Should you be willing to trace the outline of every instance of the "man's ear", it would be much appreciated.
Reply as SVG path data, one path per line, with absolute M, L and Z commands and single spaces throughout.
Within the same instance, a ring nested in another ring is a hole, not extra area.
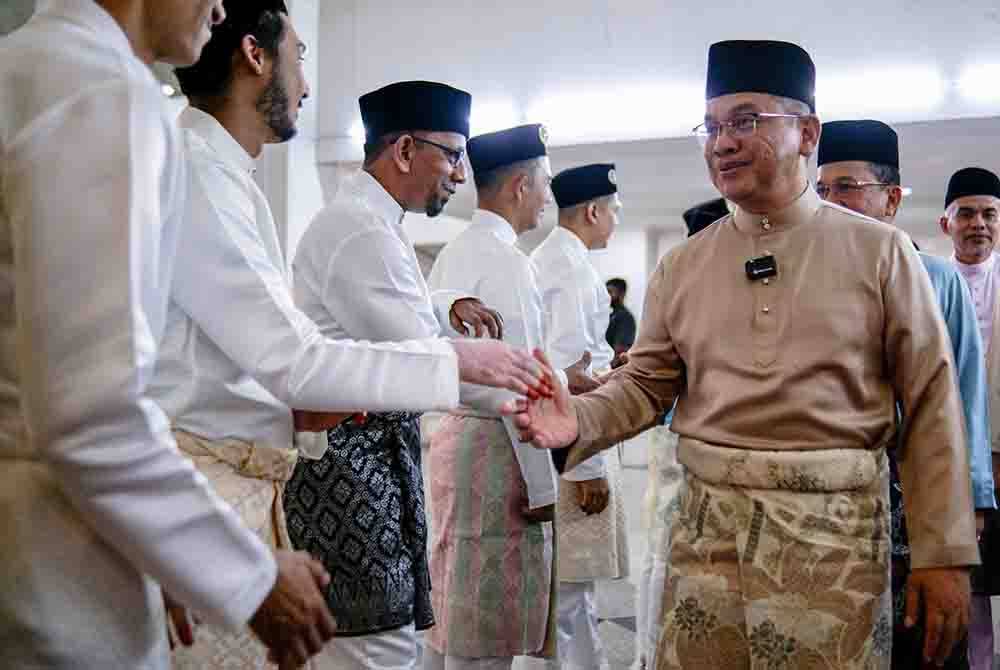
M 412 172 L 414 155 L 416 151 L 416 143 L 411 135 L 402 135 L 392 146 L 392 154 L 393 160 L 398 170 L 404 174 L 409 174 Z
M 247 67 L 257 75 L 262 75 L 264 70 L 264 53 L 257 40 L 253 35 L 246 35 L 241 42 L 239 56 L 238 56 Z

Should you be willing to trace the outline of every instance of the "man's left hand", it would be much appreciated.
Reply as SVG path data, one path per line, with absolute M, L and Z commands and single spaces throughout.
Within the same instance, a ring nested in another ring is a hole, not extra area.
M 923 653 L 925 661 L 942 667 L 952 652 L 954 645 L 964 639 L 967 633 L 971 597 L 970 590 L 969 569 L 964 567 L 914 569 L 907 579 L 905 626 L 910 628 L 917 624 L 922 601 L 924 613 L 926 634 Z
M 602 477 L 596 479 L 573 482 L 576 501 L 583 512 L 588 515 L 599 514 L 605 510 L 610 500 L 610 488 L 607 478 Z
M 194 644 L 194 624 L 185 607 L 170 596 L 167 592 L 163 590 L 164 605 L 169 618 L 168 627 L 168 638 L 171 650 L 175 648 L 178 642 L 184 646 L 189 647 Z
M 503 319 L 501 313 L 487 307 L 478 298 L 462 298 L 453 303 L 449 314 L 450 322 L 455 331 L 470 336 L 481 337 L 485 334 L 494 339 L 503 339 Z

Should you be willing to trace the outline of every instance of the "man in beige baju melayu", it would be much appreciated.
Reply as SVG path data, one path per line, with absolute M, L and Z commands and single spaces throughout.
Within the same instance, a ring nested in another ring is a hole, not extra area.
M 697 129 L 713 183 L 736 206 L 734 213 L 667 253 L 651 277 L 639 335 L 627 366 L 597 391 L 571 399 L 562 389 L 553 401 L 507 403 L 523 438 L 556 451 L 557 464 L 567 468 L 648 427 L 677 398 L 673 429 L 680 437 L 678 457 L 688 472 L 679 517 L 672 531 L 671 561 L 664 596 L 664 627 L 655 658 L 657 668 L 887 668 L 890 650 L 888 497 L 885 449 L 902 430 L 898 449 L 913 551 L 907 617 L 915 619 L 922 607 L 928 623 L 925 656 L 942 661 L 966 630 L 969 605 L 968 567 L 979 562 L 961 410 L 947 331 L 921 260 L 904 233 L 821 201 L 809 183 L 806 163 L 819 141 L 820 124 L 814 113 L 815 66 L 803 49 L 789 43 L 733 41 L 714 44 L 709 53 L 706 119 Z M 908 423 L 896 426 L 895 402 L 899 401 Z

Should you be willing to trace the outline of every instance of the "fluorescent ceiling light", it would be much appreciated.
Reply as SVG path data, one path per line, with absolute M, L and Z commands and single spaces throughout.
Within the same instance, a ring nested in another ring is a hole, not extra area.
M 968 100 L 977 103 L 988 103 L 1000 101 L 1000 64 L 977 64 L 968 66 L 962 70 L 958 84 L 961 95 Z
M 704 116 L 704 93 L 702 87 L 679 85 L 645 84 L 643 85 L 610 86 L 600 89 L 558 93 L 542 98 L 529 107 L 526 117 L 529 121 L 542 123 L 547 126 L 552 143 L 557 144 L 627 140 L 684 135 Z
M 923 66 L 902 66 L 885 68 L 868 68 L 851 73 L 818 78 L 816 91 L 818 112 L 821 117 L 859 118 L 875 113 L 908 115 L 935 108 L 943 102 L 948 87 L 938 68 Z

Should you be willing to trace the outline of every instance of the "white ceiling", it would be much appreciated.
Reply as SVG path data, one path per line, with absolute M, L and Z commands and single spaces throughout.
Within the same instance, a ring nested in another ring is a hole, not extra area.
M 395 80 L 417 78 L 442 80 L 470 90 L 475 97 L 474 109 L 495 108 L 497 103 L 511 104 L 519 120 L 572 124 L 574 118 L 526 118 L 552 112 L 539 104 L 554 97 L 584 95 L 576 112 L 611 117 L 594 121 L 595 133 L 611 140 L 677 135 L 699 121 L 708 45 L 728 38 L 776 38 L 803 44 L 818 65 L 820 113 L 828 118 L 857 115 L 862 107 L 892 122 L 993 115 L 1000 106 L 1000 96 L 986 103 L 959 95 L 958 80 L 968 64 L 1000 64 L 1000 8 L 994 0 L 845 0 L 835 3 L 775 1 L 713 3 L 653 0 L 511 0 L 505 3 L 384 0 L 324 0 L 322 8 L 320 106 L 321 155 L 334 160 L 347 154 L 335 141 L 344 138 L 357 117 L 356 97 L 363 92 Z M 657 114 L 663 116 L 661 132 L 613 128 L 615 116 L 634 126 Z M 931 69 L 941 77 L 941 91 L 910 76 Z M 630 101 L 648 100 L 651 109 L 636 110 Z M 642 96 L 652 88 L 661 94 Z
M 692 204 L 714 196 L 697 145 L 685 133 L 702 115 L 706 53 L 711 43 L 723 39 L 773 38 L 797 42 L 808 50 L 817 64 L 819 112 L 824 119 L 872 117 L 892 122 L 900 133 L 903 180 L 914 192 L 905 202 L 898 222 L 925 243 L 936 240 L 935 225 L 948 176 L 961 167 L 977 164 L 1000 172 L 1000 71 L 986 90 L 992 100 L 976 100 L 962 93 L 958 81 L 970 64 L 1000 65 L 1000 6 L 993 0 L 846 0 L 836 3 L 798 3 L 771 1 L 713 3 L 653 0 L 511 0 L 505 3 L 384 0 L 322 0 L 320 54 L 318 152 L 320 163 L 355 160 L 361 151 L 348 132 L 357 121 L 357 96 L 392 81 L 417 78 L 446 81 L 474 93 L 473 115 L 490 116 L 501 102 L 512 108 L 511 124 L 526 121 L 571 124 L 590 123 L 597 141 L 564 139 L 552 152 L 553 169 L 597 160 L 617 162 L 628 226 L 682 229 L 680 213 Z M 468 185 L 448 208 L 449 215 L 469 217 L 475 199 Z M 543 101 L 566 97 L 579 100 L 556 119 L 537 117 L 552 110 Z M 924 70 L 938 73 L 940 89 L 917 78 Z M 665 120 L 658 129 L 645 122 L 660 116 Z M 661 94 L 642 96 L 652 88 Z

